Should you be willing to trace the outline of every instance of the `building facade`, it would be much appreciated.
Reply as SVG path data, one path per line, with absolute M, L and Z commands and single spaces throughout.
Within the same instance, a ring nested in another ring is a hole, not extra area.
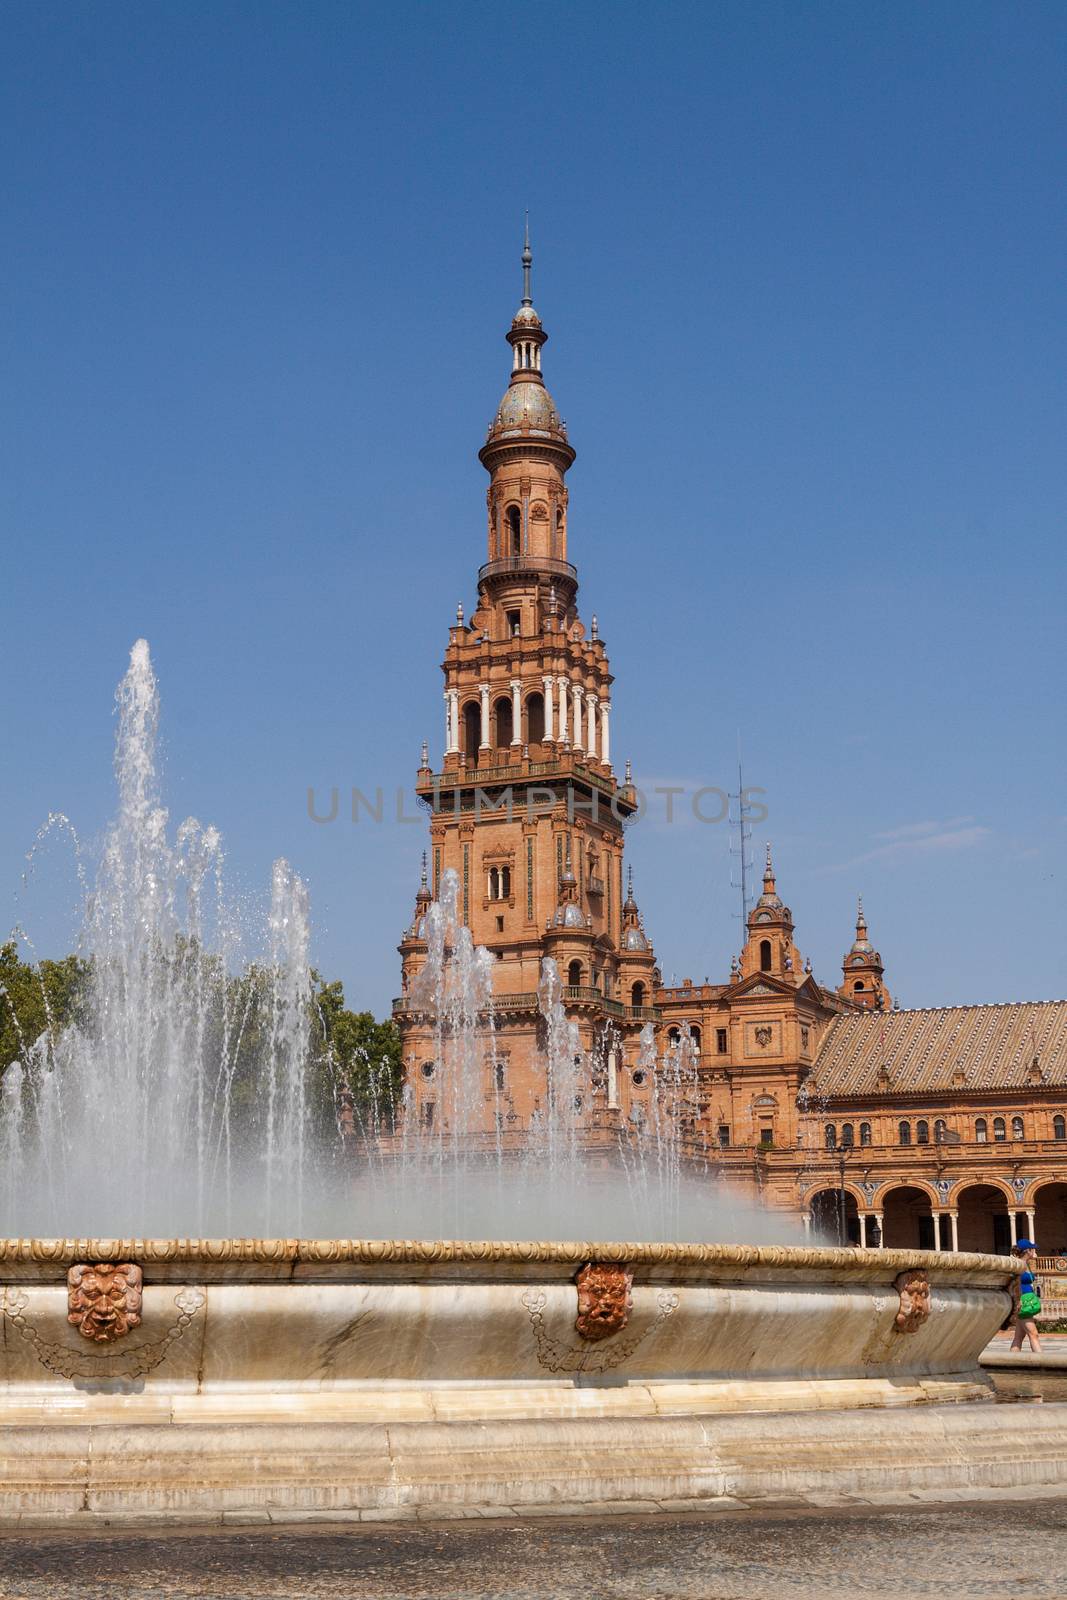
M 402 994 L 396 1002 L 412 1115 L 427 1129 L 441 1124 L 432 1027 L 413 996 L 426 958 L 425 914 L 447 870 L 456 873 L 460 919 L 493 955 L 493 1047 L 485 1051 L 484 1115 L 474 1133 L 515 1144 L 544 1106 L 544 1024 L 538 991 L 545 957 L 555 961 L 566 1009 L 591 1068 L 579 1108 L 590 1151 L 605 1155 L 663 1108 L 655 1099 L 671 1093 L 673 1127 L 695 1166 L 832 1235 L 871 1245 L 1007 1250 L 1016 1237 L 1036 1238 L 1043 1252 L 1067 1249 L 1067 1002 L 896 1011 L 861 906 L 836 987 L 819 984 L 796 942 L 793 915 L 780 896 L 769 846 L 761 895 L 748 918 L 745 943 L 725 982 L 665 986 L 626 871 L 624 830 L 639 804 L 627 768 L 620 782 L 611 755 L 612 672 L 595 617 L 580 614 L 566 479 L 576 455 L 541 369 L 547 334 L 531 300 L 529 240 L 523 252 L 523 297 L 506 337 L 513 353 L 510 379 L 478 456 L 488 474 L 485 547 L 472 614 L 458 609 L 443 659 L 444 755 L 435 771 L 425 746 L 416 789 L 429 817 L 429 851 L 410 926 L 401 941 Z

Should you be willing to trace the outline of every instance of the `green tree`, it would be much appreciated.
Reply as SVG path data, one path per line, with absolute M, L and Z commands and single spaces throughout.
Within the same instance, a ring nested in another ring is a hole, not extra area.
M 354 1012 L 345 1006 L 342 982 L 326 983 L 315 973 L 317 988 L 314 1005 L 317 1045 L 314 1054 L 318 1078 L 316 1100 L 325 1114 L 336 1115 L 337 1108 L 350 1111 L 357 1129 L 391 1128 L 400 1096 L 403 1072 L 400 1033 L 392 1019 L 379 1023 L 371 1012 Z
M 0 1074 L 47 1032 L 53 1039 L 66 1027 L 80 1019 L 81 1006 L 90 970 L 88 963 L 73 954 L 58 961 L 43 960 L 33 965 L 19 959 L 17 943 L 11 941 L 0 946 Z

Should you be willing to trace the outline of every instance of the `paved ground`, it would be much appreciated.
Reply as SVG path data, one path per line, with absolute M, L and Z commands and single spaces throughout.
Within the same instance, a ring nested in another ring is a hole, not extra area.
M 1067 1499 L 841 1512 L 717 1512 L 677 1516 L 396 1525 L 287 1532 L 268 1530 L 209 1534 L 12 1536 L 0 1539 L 0 1596 L 12 1600 L 214 1600 L 425 1600 L 694 1600 L 785 1600 L 874 1597 L 884 1600 L 982 1600 L 986 1597 L 1067 1597 Z
M 32 1531 L 0 1535 L 0 1600 L 246 1600 L 616 1600 L 926 1600 L 1024 1600 L 1067 1600 L 1067 1483 L 1060 1497 L 1046 1493 L 1012 1501 L 997 1495 L 939 1505 L 917 1495 L 909 1505 L 720 1509 L 681 1514 L 514 1518 L 467 1522 L 236 1528 L 210 1532 Z M 1005 1402 L 1039 1403 L 1059 1397 L 1060 1377 L 997 1374 Z

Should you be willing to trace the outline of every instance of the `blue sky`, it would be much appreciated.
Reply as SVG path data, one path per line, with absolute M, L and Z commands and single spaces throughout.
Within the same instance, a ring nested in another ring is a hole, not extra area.
M 570 548 L 616 672 L 612 745 L 644 784 L 730 784 L 740 731 L 748 781 L 765 789 L 780 884 L 819 976 L 836 982 L 860 890 L 892 990 L 908 1006 L 1066 994 L 1064 717 L 1065 119 L 1066 12 L 1060 5 L 472 4 L 7 5 L 0 28 L 0 147 L 4 152 L 0 516 L 4 563 L 0 893 L 52 955 L 72 940 L 74 879 L 58 841 L 21 888 L 22 860 L 46 814 L 63 809 L 91 839 L 111 811 L 112 694 L 135 637 L 148 637 L 163 687 L 167 796 L 175 823 L 191 812 L 223 829 L 231 883 L 254 900 L 283 853 L 311 884 L 319 967 L 380 1013 L 397 987 L 396 943 L 416 890 L 421 827 L 309 822 L 305 791 L 410 784 L 423 736 L 441 753 L 440 660 L 457 600 L 470 609 L 484 538 L 484 473 L 475 456 L 506 380 L 523 208 L 532 214 L 535 301 L 550 333 L 544 368 L 579 454 L 571 476 Z M 739 936 L 726 827 L 665 824 L 661 813 L 629 833 L 639 898 L 666 974 L 724 977 Z

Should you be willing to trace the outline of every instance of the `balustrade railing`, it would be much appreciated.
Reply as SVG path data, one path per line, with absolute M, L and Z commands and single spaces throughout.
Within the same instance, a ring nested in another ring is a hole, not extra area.
M 564 560 L 529 553 L 522 555 L 514 555 L 489 561 L 479 568 L 479 581 L 489 578 L 527 572 L 544 573 L 569 579 L 577 583 L 576 566 Z

